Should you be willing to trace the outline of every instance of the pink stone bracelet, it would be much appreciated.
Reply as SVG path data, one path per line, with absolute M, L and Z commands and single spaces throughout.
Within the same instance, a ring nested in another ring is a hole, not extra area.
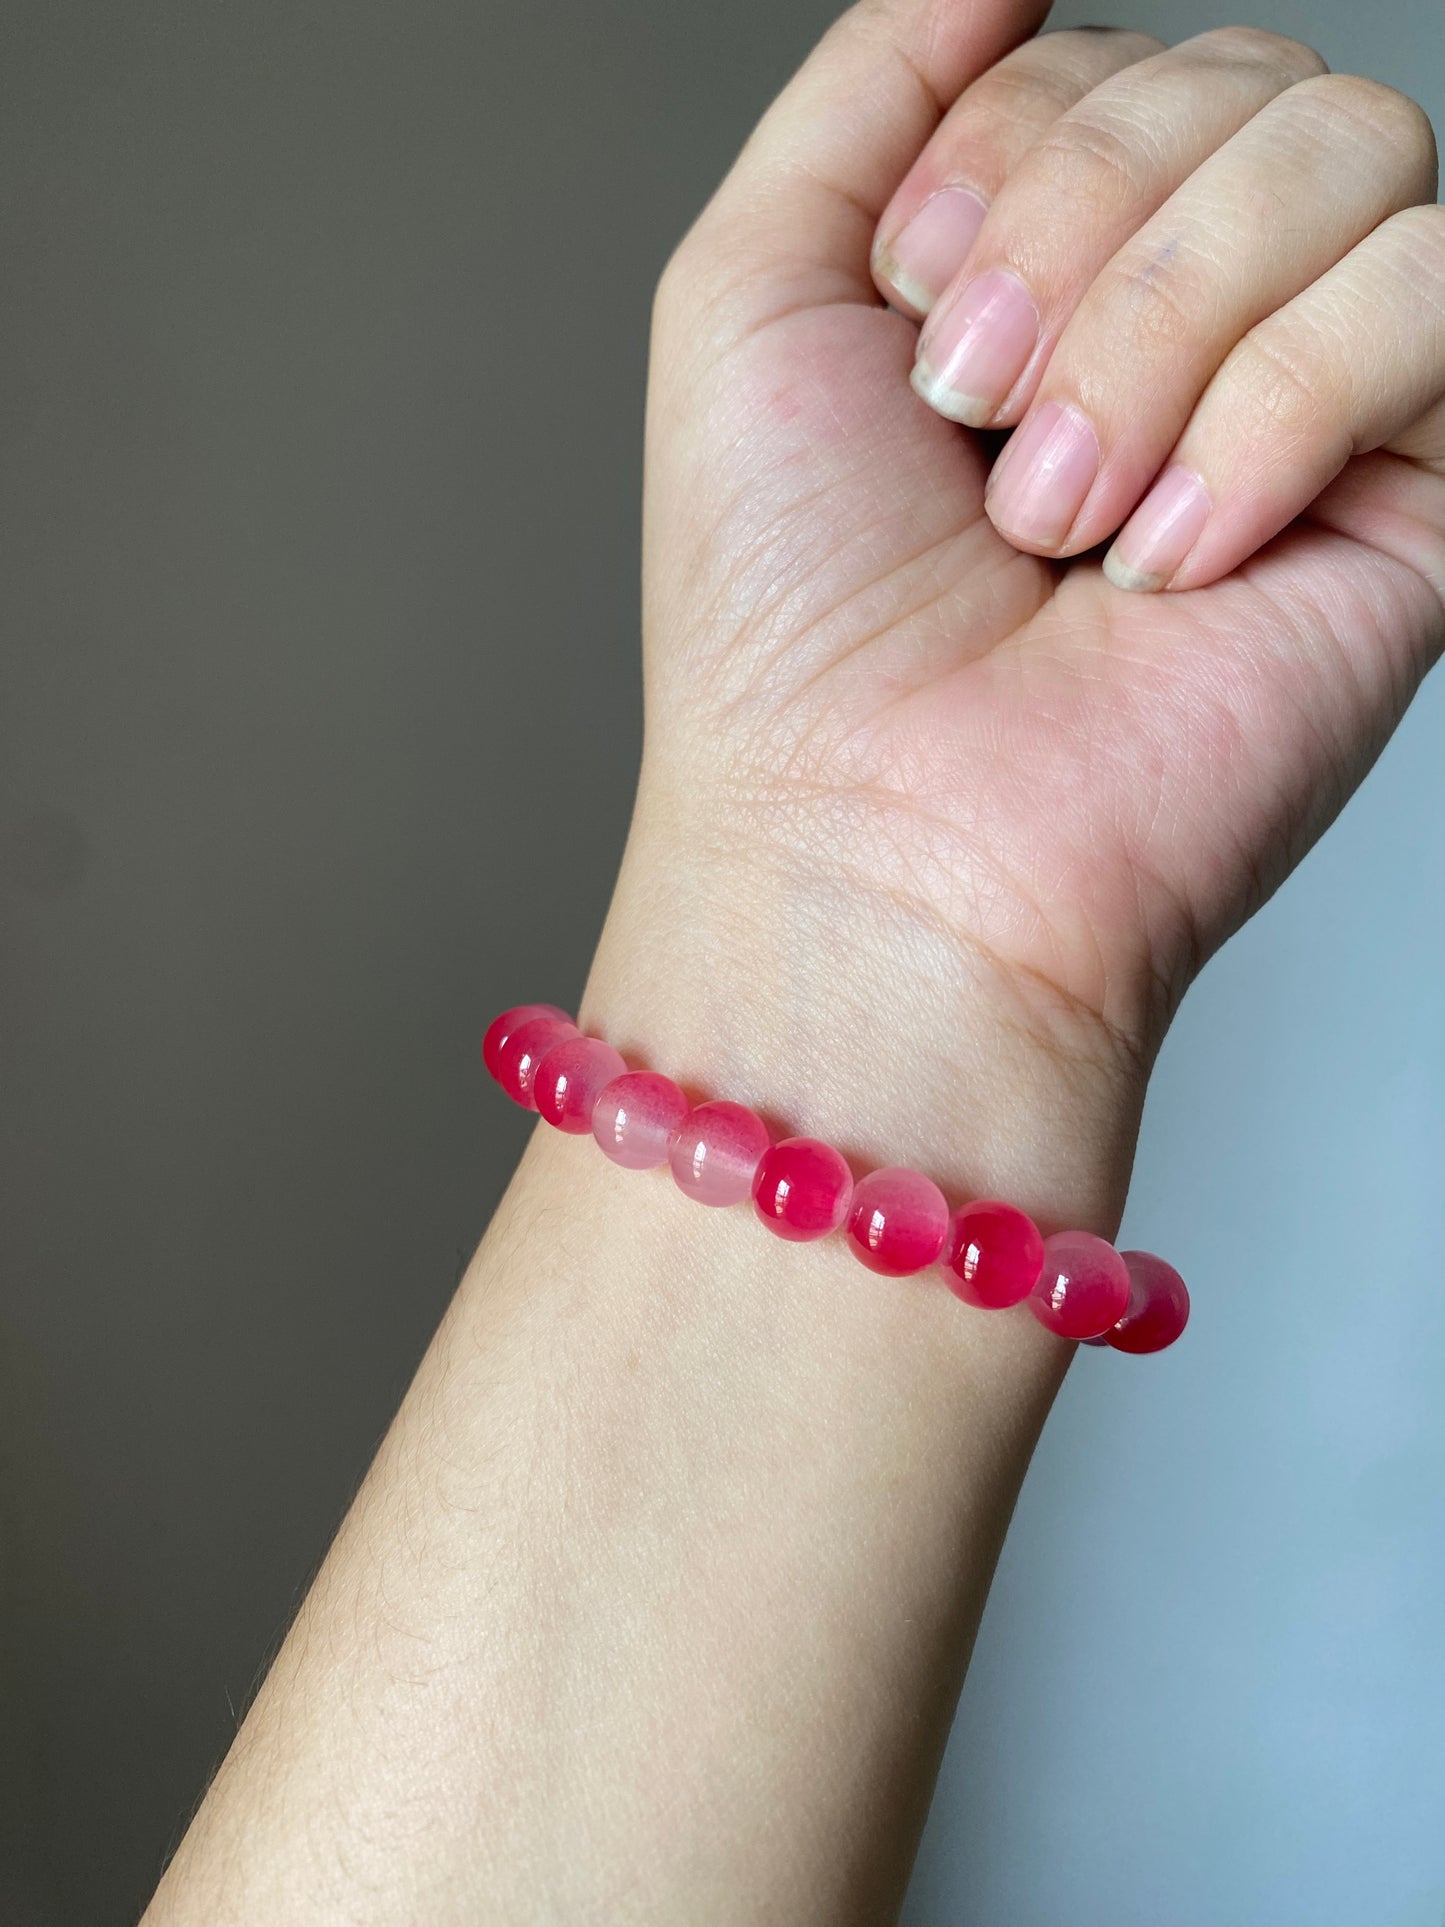
M 512 1099 L 566 1133 L 591 1135 L 612 1161 L 632 1170 L 669 1166 L 679 1189 L 701 1204 L 723 1207 L 751 1199 L 757 1214 L 778 1237 L 802 1243 L 842 1228 L 857 1259 L 875 1273 L 900 1278 L 937 1264 L 954 1295 L 976 1308 L 999 1309 L 1026 1301 L 1035 1318 L 1058 1335 L 1130 1353 L 1158 1352 L 1178 1339 L 1189 1317 L 1189 1294 L 1178 1271 L 1148 1252 L 1118 1252 L 1106 1241 L 1085 1231 L 1063 1231 L 1045 1239 L 1028 1215 L 1007 1203 L 980 1199 L 952 1211 L 938 1186 L 919 1172 L 889 1166 L 855 1180 L 847 1162 L 833 1146 L 809 1137 L 774 1140 L 755 1112 L 721 1099 L 692 1106 L 675 1082 L 653 1071 L 630 1071 L 620 1054 L 603 1040 L 585 1035 L 556 1005 L 534 1004 L 511 1008 L 492 1021 L 481 1051 L 488 1072 Z

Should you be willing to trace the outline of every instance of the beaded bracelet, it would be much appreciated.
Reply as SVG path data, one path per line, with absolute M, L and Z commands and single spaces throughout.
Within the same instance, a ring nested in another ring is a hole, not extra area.
M 1085 1231 L 1063 1231 L 1045 1239 L 1029 1216 L 1008 1203 L 978 1199 L 952 1211 L 939 1188 L 923 1174 L 903 1168 L 876 1169 L 856 1181 L 843 1155 L 819 1139 L 791 1136 L 775 1143 L 759 1116 L 742 1105 L 719 1099 L 693 1106 L 673 1080 L 653 1071 L 630 1071 L 619 1052 L 599 1038 L 583 1035 L 571 1017 L 554 1005 L 528 1004 L 504 1011 L 488 1028 L 481 1047 L 486 1070 L 513 1100 L 567 1134 L 591 1134 L 612 1162 L 636 1170 L 668 1165 L 680 1190 L 702 1204 L 721 1207 L 751 1199 L 762 1222 L 783 1240 L 810 1241 L 842 1228 L 856 1257 L 873 1272 L 900 1278 L 937 1264 L 954 1295 L 971 1306 L 994 1310 L 1025 1302 L 1041 1324 L 1059 1336 L 1136 1354 L 1159 1351 L 1178 1339 L 1189 1317 L 1189 1293 L 1178 1271 L 1151 1253 L 1124 1251 Z

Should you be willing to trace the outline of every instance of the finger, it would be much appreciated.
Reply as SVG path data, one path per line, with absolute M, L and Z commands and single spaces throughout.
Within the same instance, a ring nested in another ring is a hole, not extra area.
M 1354 456 L 1391 447 L 1445 465 L 1445 209 L 1433 205 L 1413 208 L 1388 220 L 1317 283 L 1246 336 L 1210 383 L 1162 476 L 1126 526 L 1104 562 L 1115 586 L 1135 590 L 1199 588 L 1226 575 L 1305 511 Z
M 996 525 L 1019 547 L 1061 556 L 1094 546 L 1118 530 L 1162 466 L 1210 379 L 1247 332 L 1310 286 L 1390 215 L 1435 196 L 1435 145 L 1427 116 L 1408 97 L 1370 80 L 1324 75 L 1279 95 L 1203 165 L 1115 256 L 1084 297 L 1052 355 L 1036 397 L 990 476 L 989 511 Z
M 1215 150 L 1288 86 L 1323 71 L 1324 63 L 1309 49 L 1274 35 L 1238 28 L 1208 33 L 1130 68 L 1098 87 L 1029 149 L 995 201 L 961 275 L 940 297 L 921 332 L 913 378 L 916 391 L 941 414 L 976 427 L 1017 423 L 1055 346 L 1083 296 L 1111 258 Z
M 916 316 L 926 314 L 941 291 L 959 271 L 981 227 L 989 205 L 1022 155 L 1059 117 L 1115 73 L 1164 49 L 1152 35 L 1109 29 L 1082 29 L 1045 34 L 1020 46 L 970 87 L 957 100 L 892 198 L 879 224 L 873 255 L 874 279 L 889 303 Z
M 706 280 L 710 296 L 727 304 L 734 325 L 749 329 L 792 307 L 843 301 L 878 303 L 869 265 L 873 229 L 896 187 L 959 92 L 1038 28 L 1049 0 L 860 0 L 836 21 L 759 122 L 728 175 L 672 258 Z

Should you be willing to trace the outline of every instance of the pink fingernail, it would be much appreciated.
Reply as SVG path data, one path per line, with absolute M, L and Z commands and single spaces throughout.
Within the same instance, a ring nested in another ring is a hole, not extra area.
M 1087 416 L 1073 407 L 1049 402 L 1038 409 L 1008 442 L 989 479 L 988 508 L 992 521 L 1002 532 L 1047 549 L 1060 546 L 1074 523 L 1097 476 L 1100 464 L 1099 438 Z
M 1131 517 L 1105 558 L 1104 570 L 1109 581 L 1122 590 L 1147 592 L 1162 589 L 1177 573 L 1199 539 L 1213 507 L 1203 480 L 1192 470 L 1177 463 L 1166 470 Z
M 939 413 L 968 425 L 983 426 L 992 418 L 1022 374 L 1037 343 L 1040 325 L 1037 307 L 1025 284 L 1011 273 L 995 270 L 975 278 L 943 309 L 935 308 L 920 340 L 918 355 L 911 379 L 915 390 Z
M 934 192 L 888 246 L 878 251 L 874 271 L 914 309 L 926 314 L 962 265 L 986 217 L 986 205 L 978 195 L 963 187 L 946 187 Z

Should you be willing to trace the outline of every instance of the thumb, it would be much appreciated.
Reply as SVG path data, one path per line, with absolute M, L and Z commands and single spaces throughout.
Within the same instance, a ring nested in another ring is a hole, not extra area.
M 1048 0 L 859 0 L 833 25 L 765 113 L 729 173 L 678 250 L 721 296 L 741 333 L 788 309 L 841 301 L 879 302 L 869 265 L 874 228 L 895 189 L 958 94 L 1036 30 L 1048 11 Z

